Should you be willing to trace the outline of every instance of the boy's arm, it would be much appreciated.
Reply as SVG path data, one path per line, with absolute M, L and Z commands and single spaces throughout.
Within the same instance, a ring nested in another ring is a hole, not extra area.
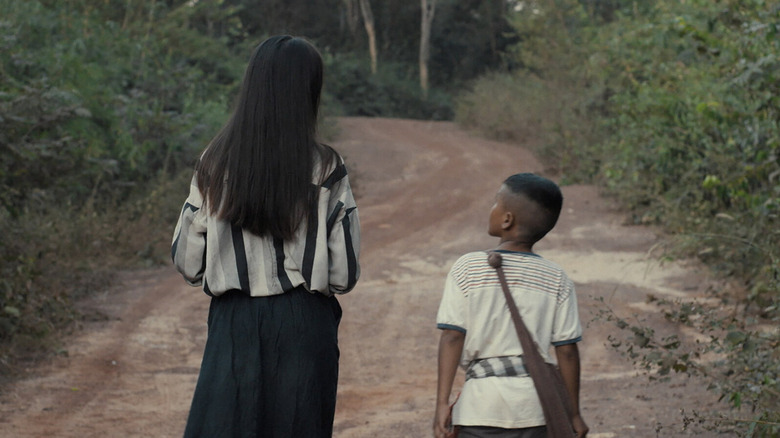
M 555 346 L 556 357 L 561 374 L 569 394 L 573 410 L 573 416 L 572 420 L 574 428 L 578 438 L 585 437 L 589 429 L 581 417 L 579 405 L 580 371 L 580 361 L 578 348 L 576 343 Z
M 463 349 L 465 337 L 465 333 L 455 330 L 443 329 L 440 338 L 438 357 L 438 374 L 437 397 L 435 416 L 433 427 L 434 437 L 439 438 L 452 436 L 451 426 L 450 421 L 449 400 L 451 393 L 454 379 Z

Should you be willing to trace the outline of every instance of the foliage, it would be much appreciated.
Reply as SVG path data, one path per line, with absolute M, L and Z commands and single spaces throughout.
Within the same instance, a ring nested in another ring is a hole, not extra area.
M 254 0 L 224 0 L 225 4 L 235 9 L 243 29 L 250 35 L 258 36 L 263 35 L 287 34 L 304 36 L 317 42 L 319 47 L 331 49 L 346 46 L 352 46 L 352 40 L 356 39 L 351 35 L 345 20 L 343 8 L 345 0 L 322 0 L 315 2 L 304 0 L 264 0 L 261 4 Z
M 581 146 L 599 134 L 598 126 L 587 124 L 577 115 L 587 107 L 586 99 L 564 81 L 554 83 L 531 72 L 522 71 L 513 73 L 500 72 L 488 74 L 475 81 L 469 89 L 456 98 L 455 119 L 463 127 L 478 131 L 485 136 L 502 140 L 518 141 L 534 149 L 538 155 L 544 157 L 545 166 L 552 172 L 564 171 L 564 183 L 586 175 L 594 174 L 598 157 L 584 152 Z
M 555 118 L 548 113 L 553 109 L 546 108 L 546 103 L 551 101 L 545 98 L 551 90 L 545 82 L 530 74 L 511 75 L 503 73 L 490 73 L 477 80 L 467 92 L 458 97 L 456 105 L 456 120 L 461 126 L 480 130 L 485 134 L 497 139 L 506 140 L 527 141 L 535 137 L 540 132 L 546 132 L 551 126 L 539 126 L 543 123 L 548 123 Z
M 224 96 L 235 87 L 243 61 L 231 55 L 224 42 L 197 29 L 208 1 L 191 8 L 152 1 L 132 4 L 125 2 L 57 2 L 0 0 L 0 225 L 7 231 L 0 236 L 0 359 L 4 363 L 49 345 L 52 336 L 78 318 L 72 299 L 105 282 L 107 270 L 128 265 L 128 259 L 161 261 L 159 257 L 148 255 L 148 246 L 160 241 L 160 236 L 141 232 L 138 225 L 164 217 L 161 208 L 149 210 L 150 201 L 163 198 L 151 189 L 162 186 L 181 170 L 191 168 L 194 159 L 227 114 Z
M 94 201 L 95 196 L 123 196 L 135 181 L 145 180 L 162 171 L 174 171 L 191 162 L 193 148 L 202 148 L 204 133 L 212 131 L 203 121 L 213 122 L 224 114 L 223 92 L 236 80 L 235 75 L 218 80 L 198 65 L 200 57 L 220 52 L 211 39 L 200 37 L 193 30 L 187 35 L 178 23 L 182 17 L 172 11 L 157 25 L 146 23 L 123 29 L 119 23 L 108 21 L 99 26 L 100 18 L 81 15 L 88 12 L 66 6 L 50 10 L 40 3 L 3 1 L 3 40 L 8 45 L 2 53 L 3 76 L 0 90 L 1 146 L 4 150 L 0 163 L 0 192 L 4 193 L 1 204 L 14 217 L 32 194 L 45 199 L 62 199 L 75 204 Z M 188 48 L 200 56 L 185 56 L 180 41 L 202 39 L 200 43 Z M 180 51 L 175 54 L 168 52 L 169 44 L 177 44 Z
M 710 340 L 694 347 L 654 333 L 642 322 L 628 323 L 623 316 L 609 315 L 618 328 L 628 331 L 626 339 L 614 339 L 615 346 L 655 373 L 681 372 L 702 374 L 737 409 L 750 409 L 752 418 L 735 426 L 751 436 L 772 436 L 777 433 L 778 411 L 777 358 L 778 330 L 763 328 L 778 324 L 780 295 L 780 125 L 780 6 L 759 0 L 686 1 L 556 0 L 520 2 L 513 20 L 520 42 L 507 53 L 506 72 L 484 76 L 457 100 L 457 120 L 473 128 L 516 139 L 531 137 L 550 168 L 560 171 L 564 181 L 588 180 L 598 182 L 626 206 L 637 223 L 663 224 L 671 236 L 665 248 L 664 257 L 695 255 L 736 286 L 719 291 L 718 297 L 742 308 L 740 312 L 723 315 L 724 304 L 658 302 L 672 323 L 689 324 Z M 700 357 L 717 353 L 721 359 L 704 364 Z M 508 90 L 515 99 L 501 95 Z
M 369 68 L 366 62 L 357 59 L 353 56 L 344 54 L 326 56 L 325 100 L 333 106 L 330 110 L 334 115 L 399 117 L 421 119 L 446 120 L 452 118 L 453 112 L 447 95 L 436 89 L 430 90 L 427 100 L 423 96 L 415 75 L 401 64 L 393 63 L 385 63 L 375 75 L 368 74 Z
M 504 0 L 461 0 L 445 1 L 439 0 L 434 21 L 431 45 L 431 64 L 434 85 L 449 90 L 457 90 L 463 87 L 464 83 L 502 65 L 504 61 L 503 54 L 517 39 L 516 31 L 507 19 L 507 13 L 510 3 Z
M 500 72 L 483 75 L 456 98 L 456 118 L 463 126 L 479 131 L 486 136 L 525 142 L 533 147 L 539 156 L 545 157 L 545 163 L 550 171 L 562 174 L 565 182 L 591 178 L 598 170 L 600 156 L 584 146 L 598 142 L 603 134 L 603 128 L 592 120 L 595 115 L 604 113 L 608 97 L 606 88 L 598 84 L 594 71 L 599 71 L 598 58 L 589 59 L 589 46 L 583 42 L 594 32 L 589 18 L 575 0 L 560 2 L 562 10 L 547 11 L 528 4 L 534 2 L 518 2 L 524 6 L 508 17 L 520 42 L 509 47 L 504 55 L 504 69 Z
M 85 318 L 102 318 L 101 315 L 82 314 L 75 305 L 79 299 L 109 286 L 115 271 L 159 266 L 166 262 L 171 224 L 178 211 L 170 206 L 180 203 L 185 194 L 181 193 L 192 173 L 184 170 L 177 178 L 155 179 L 137 193 L 126 198 L 121 205 L 99 211 L 51 206 L 24 214 L 23 220 L 0 220 L 6 232 L 0 235 L 0 359 L 0 379 L 15 375 L 20 363 L 29 363 L 44 354 L 61 352 L 57 344 L 62 335 L 70 333 Z
M 650 374 L 650 379 L 664 379 L 672 372 L 703 377 L 710 382 L 710 389 L 718 392 L 738 411 L 747 406 L 749 418 L 722 414 L 717 418 L 708 417 L 694 410 L 683 418 L 687 428 L 692 422 L 705 429 L 718 431 L 726 428 L 742 431 L 745 436 L 776 436 L 780 431 L 780 417 L 776 408 L 780 400 L 780 341 L 777 327 L 757 324 L 756 318 L 740 318 L 734 310 L 735 304 L 724 299 L 717 307 L 696 300 L 688 301 L 679 300 L 669 301 L 649 297 L 662 311 L 664 319 L 671 324 L 691 328 L 702 335 L 702 339 L 687 343 L 677 334 L 658 334 L 643 321 L 619 315 L 602 300 L 599 317 L 630 333 L 629 337 L 610 336 L 608 340 L 611 346 Z
M 500 65 L 502 50 L 514 40 L 513 30 L 503 17 L 509 4 L 503 0 L 438 0 L 431 35 L 432 46 L 430 64 L 431 84 L 435 87 L 451 91 L 490 68 Z M 254 0 L 222 0 L 221 4 L 234 8 L 243 30 L 254 37 L 283 33 L 304 36 L 314 41 L 321 50 L 336 54 L 344 54 L 363 60 L 368 60 L 368 45 L 357 0 L 326 0 L 314 2 L 307 0 L 265 0 L 260 4 Z M 384 75 L 397 74 L 393 81 L 406 81 L 408 74 L 397 69 L 397 65 L 417 71 L 420 40 L 420 0 L 370 0 L 375 22 L 380 71 L 387 65 Z M 388 78 L 378 80 L 385 83 Z M 362 70 L 360 76 L 367 75 Z
M 751 302 L 770 314 L 778 315 L 776 305 L 780 288 L 780 233 L 777 226 L 780 209 L 780 128 L 777 122 L 780 111 L 780 41 L 777 37 L 779 8 L 756 2 L 731 2 L 731 9 L 704 2 L 689 10 L 660 9 L 637 26 L 635 31 L 607 41 L 609 50 L 605 52 L 622 87 L 612 99 L 614 116 L 607 120 L 611 135 L 604 144 L 604 152 L 614 158 L 601 167 L 604 183 L 640 215 L 655 221 L 660 217 L 696 240 L 695 251 L 723 271 L 746 279 Z

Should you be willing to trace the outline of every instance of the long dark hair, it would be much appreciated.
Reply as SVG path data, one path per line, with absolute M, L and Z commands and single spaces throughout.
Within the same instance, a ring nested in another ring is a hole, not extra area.
M 261 43 L 255 50 L 248 64 L 234 111 L 227 122 L 206 148 L 196 168 L 198 186 L 211 214 L 259 235 L 285 239 L 293 237 L 299 225 L 309 218 L 316 206 L 318 191 L 312 183 L 314 167 L 318 157 L 324 171 L 331 166 L 335 151 L 317 143 L 315 138 L 323 75 L 322 58 L 316 49 L 304 39 L 285 35 L 272 37 Z

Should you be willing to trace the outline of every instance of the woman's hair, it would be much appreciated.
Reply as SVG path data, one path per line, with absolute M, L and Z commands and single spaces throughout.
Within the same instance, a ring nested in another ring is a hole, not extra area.
M 261 236 L 269 235 L 275 238 L 288 239 L 292 237 L 301 223 L 309 218 L 315 208 L 319 190 L 312 184 L 315 162 L 321 162 L 321 172 L 326 172 L 335 158 L 335 151 L 316 142 L 317 119 L 323 78 L 322 58 L 316 49 L 304 39 L 288 36 L 274 36 L 261 43 L 255 50 L 249 62 L 232 115 L 207 147 L 196 167 L 198 186 L 211 214 Z

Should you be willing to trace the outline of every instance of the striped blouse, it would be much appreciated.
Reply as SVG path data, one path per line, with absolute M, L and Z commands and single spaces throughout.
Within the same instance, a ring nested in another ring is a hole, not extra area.
M 360 275 L 359 259 L 360 229 L 357 207 L 352 193 L 343 159 L 342 158 L 320 186 L 316 223 L 301 224 L 294 239 L 286 241 L 268 236 L 262 237 L 213 216 L 204 208 L 196 177 L 192 179 L 189 195 L 183 207 L 173 235 L 172 250 L 172 261 L 189 285 L 201 286 L 208 295 L 216 296 L 233 289 L 241 290 L 252 296 L 266 296 L 280 294 L 302 285 L 308 290 L 328 295 L 348 293 L 355 285 Z

